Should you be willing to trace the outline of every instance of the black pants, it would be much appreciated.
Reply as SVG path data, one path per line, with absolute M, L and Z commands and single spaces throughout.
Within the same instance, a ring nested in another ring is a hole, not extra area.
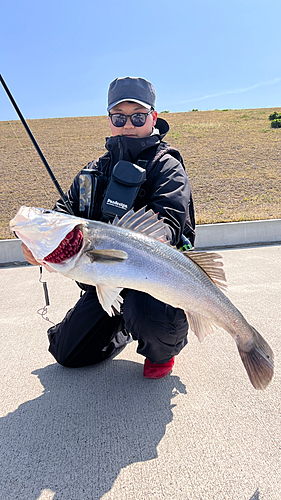
M 182 349 L 187 343 L 188 324 L 184 312 L 163 303 L 144 293 L 128 289 L 124 294 L 123 314 L 111 317 L 105 312 L 100 305 L 94 288 L 85 292 L 77 303 L 66 315 L 62 322 L 48 330 L 50 341 L 49 350 L 60 365 L 71 367 L 80 367 L 97 363 L 107 358 L 109 354 L 105 347 L 109 345 L 114 336 L 122 329 L 130 332 L 134 340 L 138 341 L 137 352 L 146 357 L 153 363 L 164 363 L 168 361 Z

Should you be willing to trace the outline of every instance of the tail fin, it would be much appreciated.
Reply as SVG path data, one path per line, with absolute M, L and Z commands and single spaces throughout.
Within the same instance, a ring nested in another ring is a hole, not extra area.
M 274 356 L 273 351 L 261 335 L 252 327 L 254 335 L 254 341 L 249 351 L 247 352 L 238 347 L 239 353 L 248 375 L 252 384 L 255 389 L 265 389 L 272 379 L 274 372 Z

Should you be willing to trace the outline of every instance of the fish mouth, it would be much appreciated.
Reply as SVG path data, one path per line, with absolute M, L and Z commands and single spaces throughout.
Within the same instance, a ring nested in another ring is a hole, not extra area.
M 82 247 L 84 238 L 83 237 L 83 233 L 81 229 L 81 225 L 77 225 L 69 232 L 54 251 L 44 258 L 44 261 L 51 263 L 55 263 L 58 264 L 70 258 L 79 253 Z

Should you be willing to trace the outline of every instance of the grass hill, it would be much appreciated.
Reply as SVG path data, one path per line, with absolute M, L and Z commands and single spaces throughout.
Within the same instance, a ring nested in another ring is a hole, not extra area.
M 274 129 L 270 127 L 269 115 L 275 111 L 281 112 L 281 108 L 267 109 L 196 111 L 178 113 L 163 113 L 159 115 L 168 121 L 171 129 L 165 139 L 182 153 L 194 196 L 197 224 L 250 220 L 281 218 L 281 129 Z M 1 121 L 0 126 L 0 153 L 1 195 L 0 239 L 12 237 L 8 225 L 21 205 L 51 208 L 58 197 L 56 190 L 20 121 Z M 105 136 L 109 135 L 108 117 L 91 117 L 29 120 L 28 123 L 42 151 L 64 191 L 68 189 L 75 175 L 91 160 L 100 156 L 104 153 Z

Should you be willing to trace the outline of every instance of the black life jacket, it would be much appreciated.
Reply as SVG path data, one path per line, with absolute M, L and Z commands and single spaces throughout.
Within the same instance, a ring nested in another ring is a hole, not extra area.
M 102 206 L 112 171 L 111 158 L 110 153 L 107 151 L 102 157 L 89 163 L 80 173 L 79 178 L 79 185 L 80 189 L 79 196 L 79 212 L 82 217 L 96 220 L 107 221 L 111 218 L 102 212 Z M 150 174 L 160 160 L 164 156 L 168 154 L 178 160 L 185 170 L 183 159 L 180 153 L 165 142 L 161 141 L 157 147 L 156 152 L 152 159 L 140 159 L 136 162 L 138 166 L 146 170 L 146 177 Z M 183 233 L 190 241 L 193 246 L 195 237 L 195 221 L 193 200 L 190 194 L 190 202 Z M 141 199 L 145 198 L 145 181 L 139 188 L 137 194 Z M 133 206 L 128 209 L 135 207 Z

